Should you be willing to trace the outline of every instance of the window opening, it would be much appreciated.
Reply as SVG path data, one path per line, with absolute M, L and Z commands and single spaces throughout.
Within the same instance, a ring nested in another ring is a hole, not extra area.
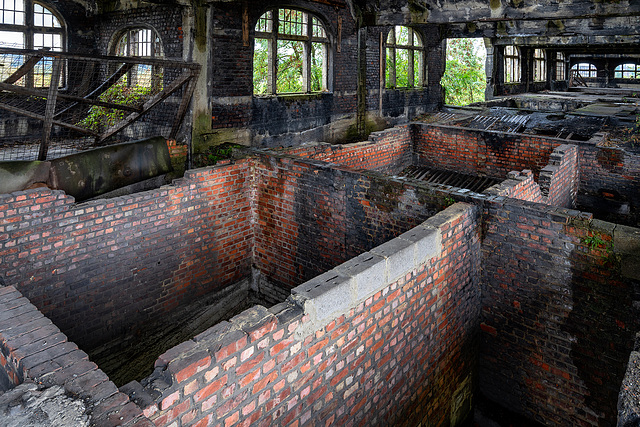
M 579 63 L 575 64 L 571 67 L 571 71 L 575 71 L 580 74 L 581 77 L 586 78 L 597 78 L 597 69 L 594 64 L 588 63 Z
M 485 68 L 486 56 L 486 49 L 483 40 L 479 38 L 455 38 L 446 40 L 446 62 L 445 71 L 441 79 L 441 84 L 444 90 L 445 103 L 451 105 L 466 105 L 485 100 L 486 76 Z
M 387 88 L 408 88 L 419 87 L 424 84 L 424 46 L 420 36 L 416 31 L 408 27 L 400 26 L 394 26 L 390 31 L 385 44 L 386 52 L 386 66 L 385 79 Z
M 622 64 L 617 66 L 614 70 L 614 78 L 621 79 L 619 78 L 626 79 L 640 79 L 640 65 L 632 63 Z
M 115 47 L 115 54 L 118 56 L 151 58 L 161 58 L 163 57 L 160 39 L 158 35 L 154 30 L 147 28 L 132 28 L 124 31 L 121 35 Z M 137 64 L 126 74 L 127 86 L 149 87 L 161 85 L 162 79 L 162 68 L 146 64 Z
M 319 92 L 328 90 L 327 76 L 328 64 L 329 40 L 324 26 L 318 18 L 304 11 L 293 9 L 274 9 L 264 13 L 258 20 L 255 27 L 254 54 L 253 68 L 254 94 L 299 93 Z
M 534 53 L 533 57 L 534 61 L 533 68 L 533 78 L 534 82 L 546 82 L 546 59 L 544 50 L 540 49 L 534 49 Z
M 520 82 L 520 57 L 518 47 L 509 45 L 511 46 L 505 46 L 504 51 L 504 79 L 505 83 L 515 83 Z
M 556 52 L 556 80 L 566 80 L 565 71 L 565 58 L 564 53 L 560 52 Z
M 52 10 L 43 4 L 29 0 L 0 0 L 0 47 L 7 48 L 37 50 L 42 49 L 54 52 L 63 52 L 65 44 L 65 33 L 62 19 L 57 16 Z M 50 87 L 53 62 L 53 57 L 47 57 L 40 60 L 29 73 L 19 79 L 15 84 L 28 87 L 45 88 Z M 8 53 L 1 53 L 0 58 L 0 80 L 4 80 L 14 73 L 25 61 L 25 55 Z M 66 79 L 65 67 L 63 65 L 59 85 L 64 86 Z

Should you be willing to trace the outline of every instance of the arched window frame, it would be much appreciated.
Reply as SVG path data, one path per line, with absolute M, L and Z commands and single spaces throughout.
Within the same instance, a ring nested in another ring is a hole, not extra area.
M 326 26 L 319 16 L 303 10 L 291 8 L 274 8 L 268 10 L 260 16 L 255 26 L 253 71 L 254 75 L 254 95 L 271 95 L 291 93 L 313 93 L 330 91 L 329 67 L 331 50 L 329 37 Z M 280 59 L 288 57 L 279 53 L 291 50 L 286 44 L 302 48 L 302 68 L 298 70 L 301 78 L 296 82 L 284 78 L 284 73 L 279 69 L 279 63 L 286 63 Z M 266 61 L 259 61 L 258 57 L 266 53 Z M 268 69 L 259 71 L 255 68 L 262 65 Z
M 386 54 L 385 69 L 385 80 L 387 88 L 414 88 L 423 87 L 425 80 L 425 63 L 424 44 L 421 34 L 416 30 L 410 27 L 400 26 L 395 26 L 390 29 L 384 45 Z M 399 76 L 398 59 L 399 55 L 406 55 L 407 59 L 407 64 L 406 77 L 404 74 Z M 405 40 L 398 40 L 401 38 Z
M 536 48 L 533 54 L 533 82 L 545 82 L 547 77 L 546 66 L 546 55 L 544 50 Z
M 46 49 L 55 52 L 61 52 L 66 50 L 66 23 L 58 11 L 53 7 L 43 2 L 30 0 L 0 0 L 0 47 L 34 50 Z M 46 88 L 50 86 L 53 58 L 45 57 L 34 66 L 33 70 L 20 79 L 16 84 L 27 87 Z M 21 55 L 1 55 L 0 62 L 4 65 L 0 70 L 0 80 L 3 80 L 24 63 L 25 57 Z M 60 77 L 59 88 L 66 85 L 66 70 L 63 64 Z M 21 34 L 22 42 L 19 41 Z
M 556 52 L 555 64 L 556 70 L 556 80 L 566 80 L 565 56 L 564 53 L 560 52 Z
M 151 27 L 145 26 L 131 26 L 116 32 L 112 41 L 110 50 L 113 55 L 127 57 L 152 58 L 163 58 L 164 56 L 161 39 L 157 31 Z M 138 64 L 130 69 L 127 75 L 126 82 L 128 86 L 149 87 L 156 87 L 162 83 L 162 68 L 154 65 L 144 64 Z
M 630 63 L 625 63 L 619 65 L 615 67 L 614 72 L 614 78 L 619 79 L 640 79 L 640 64 Z
M 519 50 L 516 46 L 510 45 L 504 46 L 504 83 L 520 83 L 521 79 L 520 56 Z
M 597 68 L 594 64 L 590 63 L 583 62 L 581 63 L 577 63 L 572 66 L 570 71 L 578 71 L 578 72 L 582 78 L 597 78 Z

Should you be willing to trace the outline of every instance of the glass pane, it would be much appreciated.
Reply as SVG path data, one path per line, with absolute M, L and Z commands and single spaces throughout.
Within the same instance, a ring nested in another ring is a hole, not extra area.
M 255 43 L 253 61 L 253 76 L 254 94 L 264 94 L 268 93 L 268 76 L 269 74 L 268 69 L 269 65 L 268 54 L 268 45 L 269 41 L 266 39 L 255 38 Z
M 389 87 L 394 87 L 395 85 L 395 81 L 393 81 L 392 76 L 390 70 L 391 70 L 395 67 L 394 66 L 392 58 L 392 54 L 393 48 L 387 48 L 386 51 L 386 63 L 385 74 L 386 86 Z
M 6 31 L 0 31 L 0 47 L 15 48 L 21 49 L 24 48 L 24 33 L 20 32 Z
M 414 30 L 413 35 L 413 45 L 418 47 L 422 47 L 423 45 L 420 35 L 416 32 Z
M 311 86 L 311 91 L 321 91 L 326 89 L 325 68 L 326 70 L 326 46 L 322 43 L 312 43 Z
M 396 44 L 399 45 L 409 45 L 409 30 L 407 27 L 401 26 L 396 26 Z
M 0 54 L 0 81 L 3 81 L 16 71 L 24 62 L 24 55 Z M 23 33 L 17 32 L 0 31 L 0 47 L 20 48 L 24 48 L 24 37 Z M 15 83 L 19 85 L 24 85 L 24 77 Z
M 420 72 L 422 65 L 422 52 L 418 51 L 414 51 L 414 86 L 419 87 L 422 83 L 422 82 L 420 78 Z
M 50 10 L 40 4 L 34 3 L 34 25 L 38 27 L 56 28 L 60 28 L 61 26 L 59 21 L 53 14 Z
M 304 42 L 285 40 L 279 40 L 277 46 L 277 73 L 276 92 L 281 93 L 301 92 L 305 91 L 304 85 L 303 70 L 304 46 Z
M 279 33 L 287 35 L 307 35 L 307 14 L 301 11 L 289 9 L 279 9 Z
M 23 0 L 4 0 L 4 2 L 0 0 L 0 24 L 20 25 L 24 25 L 24 5 Z
M 255 27 L 255 31 L 260 32 L 272 32 L 272 11 L 269 11 L 265 13 L 259 18 L 257 23 Z
M 406 49 L 396 49 L 396 87 L 408 87 L 408 79 L 409 57 L 409 51 Z
M 313 18 L 313 37 L 324 38 L 326 38 L 326 33 L 323 26 L 321 22 L 320 22 L 315 18 Z

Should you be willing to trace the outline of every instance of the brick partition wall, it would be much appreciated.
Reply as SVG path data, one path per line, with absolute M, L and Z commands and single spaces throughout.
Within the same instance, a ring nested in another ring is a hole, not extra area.
M 436 193 L 430 186 L 409 183 L 369 171 L 355 171 L 342 167 L 330 167 L 324 162 L 280 156 L 258 154 L 255 161 L 256 185 L 254 198 L 256 219 L 258 226 L 255 231 L 254 263 L 260 271 L 283 289 L 287 290 L 315 276 L 320 274 L 353 257 L 393 238 L 425 220 L 446 206 L 445 193 Z
M 367 141 L 343 145 L 332 145 L 325 143 L 317 143 L 307 144 L 281 150 L 282 152 L 293 155 L 337 164 L 355 169 L 362 169 L 381 172 L 389 174 L 397 174 L 413 163 L 413 150 L 412 146 L 413 134 L 411 125 L 403 125 L 379 132 L 372 133 Z
M 0 195 L 0 263 L 5 281 L 19 290 L 74 341 L 85 349 L 116 336 L 134 325 L 159 320 L 168 312 L 180 305 L 214 292 L 251 275 L 252 228 L 249 196 L 248 161 L 240 161 L 233 165 L 188 171 L 184 178 L 160 189 L 111 199 L 75 204 L 73 199 L 61 192 L 39 189 Z
M 638 326 L 638 314 L 634 307 L 634 286 L 640 278 L 640 230 L 591 219 L 590 214 L 520 201 L 510 201 L 504 204 L 492 202 L 486 205 L 483 218 L 486 231 L 482 245 L 482 341 L 480 353 L 480 390 L 484 395 L 505 407 L 547 425 L 615 425 L 617 397 Z
M 508 173 L 508 179 L 487 189 L 483 193 L 514 198 L 522 200 L 569 208 L 575 206 L 579 181 L 578 175 L 577 158 L 578 148 L 573 145 L 561 145 L 552 152 L 549 164 L 540 171 L 540 184 L 535 183 L 532 170 L 525 169 L 521 172 L 513 171 Z
M 87 354 L 82 351 L 72 342 L 47 318 L 19 292 L 12 286 L 0 287 L 0 377 L 10 378 L 10 387 L 27 381 L 36 383 L 39 387 L 44 389 L 54 386 L 61 386 L 69 396 L 82 400 L 90 417 L 91 425 L 110 426 L 150 427 L 154 425 L 144 415 L 141 409 L 131 402 L 128 396 L 120 391 L 94 363 L 89 361 Z
M 414 148 L 417 163 L 429 166 L 436 165 L 440 168 L 470 174 L 503 177 L 512 171 L 533 170 L 534 180 L 545 186 L 544 169 L 548 166 L 555 166 L 551 156 L 554 150 L 563 145 L 569 145 L 567 140 L 547 137 L 478 130 L 465 128 L 417 123 L 414 135 Z M 603 135 L 596 135 L 591 141 L 569 141 L 578 147 L 577 160 L 579 183 L 575 197 L 571 189 L 571 196 L 576 198 L 584 210 L 598 209 L 603 191 L 616 193 L 618 200 L 630 202 L 632 212 L 640 210 L 640 155 L 617 147 L 606 147 L 597 145 Z M 568 195 L 550 192 L 551 203 L 568 207 Z M 594 200 L 587 196 L 597 196 Z M 637 223 L 638 213 L 635 217 Z M 557 188 L 565 188 L 561 185 Z
M 436 164 L 439 168 L 467 174 L 498 177 L 505 177 L 509 171 L 528 169 L 533 170 L 536 181 L 540 172 L 547 164 L 553 149 L 565 141 L 546 137 L 489 131 L 447 126 L 420 124 L 416 124 L 417 128 L 415 135 L 414 148 L 419 163 L 431 166 Z
M 370 425 L 374 424 L 411 425 L 445 425 L 459 421 L 469 412 L 474 381 L 476 336 L 478 329 L 479 295 L 476 281 L 478 277 L 479 233 L 476 207 L 459 203 L 438 214 L 421 225 L 380 247 L 296 288 L 291 299 L 268 310 L 258 306 L 212 328 L 162 355 L 156 363 L 156 374 L 147 380 L 147 390 L 134 383 L 125 387 L 133 391 L 157 426 L 254 425 Z M 160 397 L 152 400 L 144 391 L 162 392 Z M 158 391 L 158 378 L 169 386 Z M 337 311 L 329 302 L 338 298 Z
M 601 195 L 602 190 L 613 191 L 621 196 L 622 200 L 627 200 L 640 212 L 640 153 L 636 153 L 615 147 L 598 147 L 592 141 L 579 144 L 580 192 L 580 193 L 590 195 Z

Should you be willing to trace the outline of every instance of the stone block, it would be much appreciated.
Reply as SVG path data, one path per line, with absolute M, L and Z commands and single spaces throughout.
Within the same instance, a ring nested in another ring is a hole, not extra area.
M 386 270 L 386 261 L 384 257 L 368 252 L 366 252 L 336 267 L 335 270 L 343 275 L 353 277 L 353 283 L 355 294 L 355 300 L 360 301 L 380 290 L 387 284 Z
M 415 244 L 406 240 L 396 238 L 385 243 L 371 250 L 371 253 L 378 255 L 386 259 L 387 281 L 389 283 L 393 282 L 415 267 L 414 260 Z
M 334 270 L 330 270 L 300 285 L 292 290 L 292 295 L 301 296 L 307 299 L 304 301 L 305 313 L 310 314 L 313 319 L 321 322 L 330 318 L 335 313 L 343 313 L 353 306 L 354 302 L 354 298 L 352 294 L 352 277 L 342 275 Z
M 432 258 L 438 256 L 442 250 L 441 233 L 438 229 L 431 227 L 416 227 L 400 235 L 399 238 L 415 244 L 414 249 L 414 266 L 416 267 L 427 262 Z

